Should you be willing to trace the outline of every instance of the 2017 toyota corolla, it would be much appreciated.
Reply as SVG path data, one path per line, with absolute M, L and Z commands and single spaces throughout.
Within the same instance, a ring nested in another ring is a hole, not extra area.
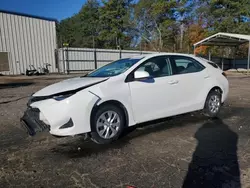
M 37 132 L 48 131 L 53 135 L 60 136 L 67 136 L 88 133 L 93 140 L 98 143 L 108 143 L 117 139 L 126 128 L 143 122 L 199 110 L 203 110 L 206 115 L 212 117 L 216 116 L 219 112 L 221 105 L 228 96 L 229 85 L 225 75 L 222 70 L 211 65 L 201 58 L 191 55 L 167 53 L 161 53 L 117 60 L 90 73 L 85 76 L 66 80 L 46 87 L 32 95 L 28 103 L 28 108 L 21 120 L 22 124 L 31 136 Z

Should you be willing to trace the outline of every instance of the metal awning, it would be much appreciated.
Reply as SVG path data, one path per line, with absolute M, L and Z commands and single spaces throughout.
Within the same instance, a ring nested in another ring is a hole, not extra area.
M 196 47 L 203 46 L 224 46 L 235 47 L 245 43 L 249 43 L 248 58 L 248 62 L 247 66 L 248 72 L 249 73 L 250 55 L 250 35 L 236 34 L 228 33 L 224 33 L 220 32 L 204 39 L 194 44 L 194 51 Z
M 213 35 L 202 40 L 194 44 L 194 47 L 203 46 L 237 46 L 245 43 L 250 41 L 250 35 L 235 34 L 227 33 L 218 33 L 214 35 Z

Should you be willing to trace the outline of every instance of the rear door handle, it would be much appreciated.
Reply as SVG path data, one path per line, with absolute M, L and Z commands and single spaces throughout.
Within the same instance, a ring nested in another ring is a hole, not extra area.
M 209 75 L 205 75 L 204 77 L 205 79 L 211 77 Z
M 172 80 L 168 82 L 169 84 L 174 85 L 172 84 L 176 84 L 180 81 L 174 80 Z

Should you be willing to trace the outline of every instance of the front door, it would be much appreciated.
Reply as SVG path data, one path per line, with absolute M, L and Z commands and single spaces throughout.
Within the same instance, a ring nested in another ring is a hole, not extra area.
M 172 114 L 172 110 L 174 110 L 179 102 L 179 95 L 176 95 L 176 93 L 179 89 L 178 88 L 178 82 L 175 81 L 171 75 L 171 68 L 168 56 L 159 56 L 147 60 L 139 66 L 136 70 L 143 70 L 148 72 L 151 78 L 144 80 L 138 80 L 140 81 L 133 80 L 129 82 L 129 86 L 131 94 L 132 102 L 132 106 L 135 118 L 137 123 L 145 122 L 151 120 L 166 117 Z

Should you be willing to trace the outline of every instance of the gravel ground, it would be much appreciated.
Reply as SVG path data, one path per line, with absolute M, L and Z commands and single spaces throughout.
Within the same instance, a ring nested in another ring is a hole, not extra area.
M 35 137 L 28 137 L 20 127 L 19 120 L 26 108 L 27 96 L 47 85 L 61 80 L 62 76 L 52 77 L 12 78 L 0 77 L 0 129 L 1 133 L 0 140 L 0 187 L 61 187 L 112 188 L 119 187 L 124 188 L 129 185 L 139 188 L 202 187 L 241 187 L 245 188 L 250 187 L 250 150 L 249 146 L 250 140 L 250 96 L 249 77 L 229 77 L 230 85 L 230 93 L 228 101 L 222 108 L 219 119 L 211 120 L 204 117 L 198 112 L 179 116 L 161 121 L 156 121 L 142 125 L 113 144 L 107 145 L 97 145 L 88 140 L 84 141 L 82 137 L 76 137 L 54 138 L 45 132 Z

